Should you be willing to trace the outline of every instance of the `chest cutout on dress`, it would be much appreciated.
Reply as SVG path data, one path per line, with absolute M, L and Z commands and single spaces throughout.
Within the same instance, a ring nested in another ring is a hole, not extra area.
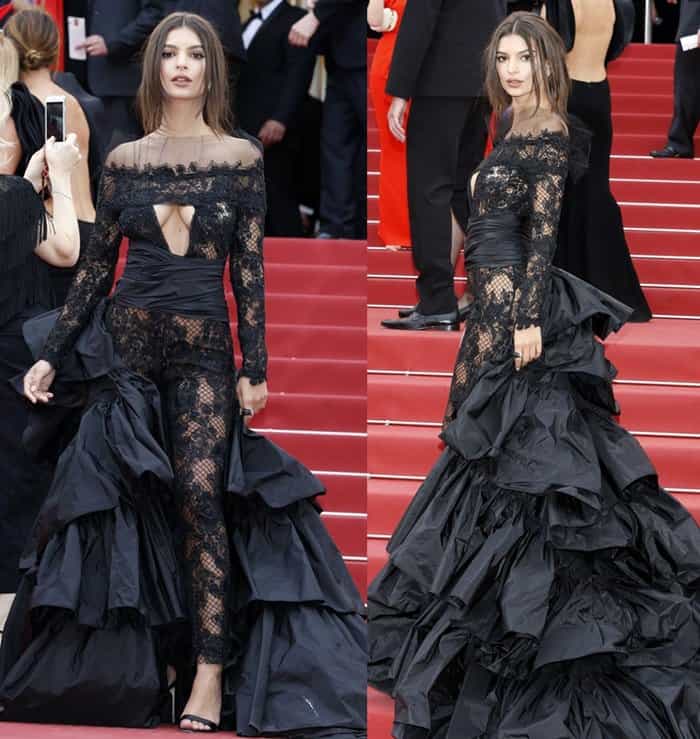
M 164 243 L 170 252 L 178 256 L 185 256 L 189 250 L 191 232 L 195 214 L 195 207 L 190 205 L 184 205 L 169 203 L 153 205 L 154 214 L 161 231 Z
M 477 181 L 479 177 L 479 171 L 478 169 L 471 175 L 470 182 L 470 194 L 473 199 L 475 194 Z

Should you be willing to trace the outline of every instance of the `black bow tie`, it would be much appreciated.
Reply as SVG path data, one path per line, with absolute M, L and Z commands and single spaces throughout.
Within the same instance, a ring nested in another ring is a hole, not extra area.
M 251 21 L 257 18 L 258 19 L 262 22 L 263 21 L 263 17 L 261 11 L 251 10 L 249 17 L 249 21 Z

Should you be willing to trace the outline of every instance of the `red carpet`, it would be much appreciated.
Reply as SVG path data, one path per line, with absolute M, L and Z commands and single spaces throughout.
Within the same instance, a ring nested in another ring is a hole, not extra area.
M 610 68 L 615 130 L 612 166 L 612 188 L 620 204 L 631 253 L 656 319 L 647 325 L 629 325 L 607 341 L 608 355 L 620 371 L 615 388 L 621 411 L 620 421 L 635 434 L 657 466 L 662 483 L 700 519 L 700 288 L 700 160 L 662 161 L 647 157 L 649 149 L 663 146 L 672 106 L 673 46 L 632 46 Z M 395 308 L 415 303 L 414 272 L 410 251 L 391 252 L 381 247 L 377 235 L 378 152 L 374 119 L 370 112 L 368 210 L 369 214 L 368 409 L 368 579 L 374 576 L 386 560 L 385 547 L 390 534 L 442 447 L 438 435 L 460 333 L 387 331 L 379 326 L 380 319 L 395 315 Z M 389 739 L 394 706 L 387 697 L 369 690 L 370 739 Z M 461 268 L 457 279 L 465 279 Z
M 320 475 L 328 492 L 321 500 L 324 522 L 340 548 L 361 592 L 366 591 L 366 442 L 365 433 L 366 403 L 366 253 L 364 242 L 285 239 L 267 239 L 265 244 L 266 300 L 270 362 L 268 408 L 255 419 L 254 425 Z

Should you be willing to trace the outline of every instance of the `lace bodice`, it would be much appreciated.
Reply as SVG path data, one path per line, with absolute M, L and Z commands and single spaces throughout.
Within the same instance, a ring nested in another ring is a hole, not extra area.
M 522 236 L 520 242 L 524 251 L 522 264 L 494 265 L 483 264 L 468 269 L 470 288 L 474 298 L 457 358 L 444 420 L 444 426 L 453 420 L 484 362 L 498 362 L 513 358 L 515 329 L 541 325 L 542 310 L 551 285 L 551 265 L 557 241 L 557 230 L 569 160 L 569 140 L 566 133 L 545 130 L 534 134 L 511 134 L 500 141 L 471 177 L 470 186 L 472 218 L 503 215 L 503 223 L 520 220 Z
M 60 317 L 44 348 L 43 357 L 56 367 L 73 344 L 98 302 L 108 294 L 112 286 L 122 236 L 151 242 L 154 248 L 162 248 L 181 256 L 183 270 L 191 259 L 215 260 L 229 257 L 230 276 L 237 305 L 238 333 L 243 359 L 242 374 L 257 382 L 265 380 L 266 370 L 263 247 L 265 196 L 262 154 L 254 140 L 226 136 L 170 137 L 155 133 L 136 141 L 121 145 L 111 152 L 104 167 L 99 193 L 94 234 L 81 256 L 76 275 Z M 184 252 L 171 249 L 157 211 L 159 205 L 175 205 L 190 211 L 183 221 L 189 231 Z
M 539 325 L 541 308 L 549 285 L 549 273 L 556 245 L 557 232 L 564 186 L 566 180 L 569 150 L 568 136 L 562 131 L 544 131 L 536 134 L 513 134 L 501 140 L 473 174 L 471 180 L 471 211 L 473 215 L 490 215 L 505 211 L 517 214 L 522 219 L 524 228 L 525 272 L 518 289 L 516 312 L 516 328 L 525 328 L 531 325 Z

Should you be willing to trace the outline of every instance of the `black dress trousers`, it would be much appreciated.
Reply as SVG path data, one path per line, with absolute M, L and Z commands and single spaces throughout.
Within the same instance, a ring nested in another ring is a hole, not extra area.
M 676 51 L 674 71 L 674 113 L 672 122 L 669 132 L 669 144 L 681 154 L 690 154 L 694 153 L 693 138 L 700 119 L 700 48 L 684 52 L 678 43 Z
M 321 163 L 320 230 L 329 234 L 334 238 L 366 239 L 366 221 L 361 216 L 366 198 L 366 69 L 345 69 L 337 66 L 329 70 L 321 133 Z M 363 186 L 358 189 L 360 182 Z
M 451 210 L 465 232 L 469 214 L 468 207 L 468 184 L 470 175 L 482 160 L 487 137 L 489 105 L 483 97 L 417 97 L 412 100 L 407 129 L 407 173 L 410 227 L 415 265 L 420 274 L 416 281 L 419 298 L 419 311 L 424 314 L 444 313 L 456 310 L 456 300 L 453 287 L 453 267 L 450 260 L 451 244 Z

